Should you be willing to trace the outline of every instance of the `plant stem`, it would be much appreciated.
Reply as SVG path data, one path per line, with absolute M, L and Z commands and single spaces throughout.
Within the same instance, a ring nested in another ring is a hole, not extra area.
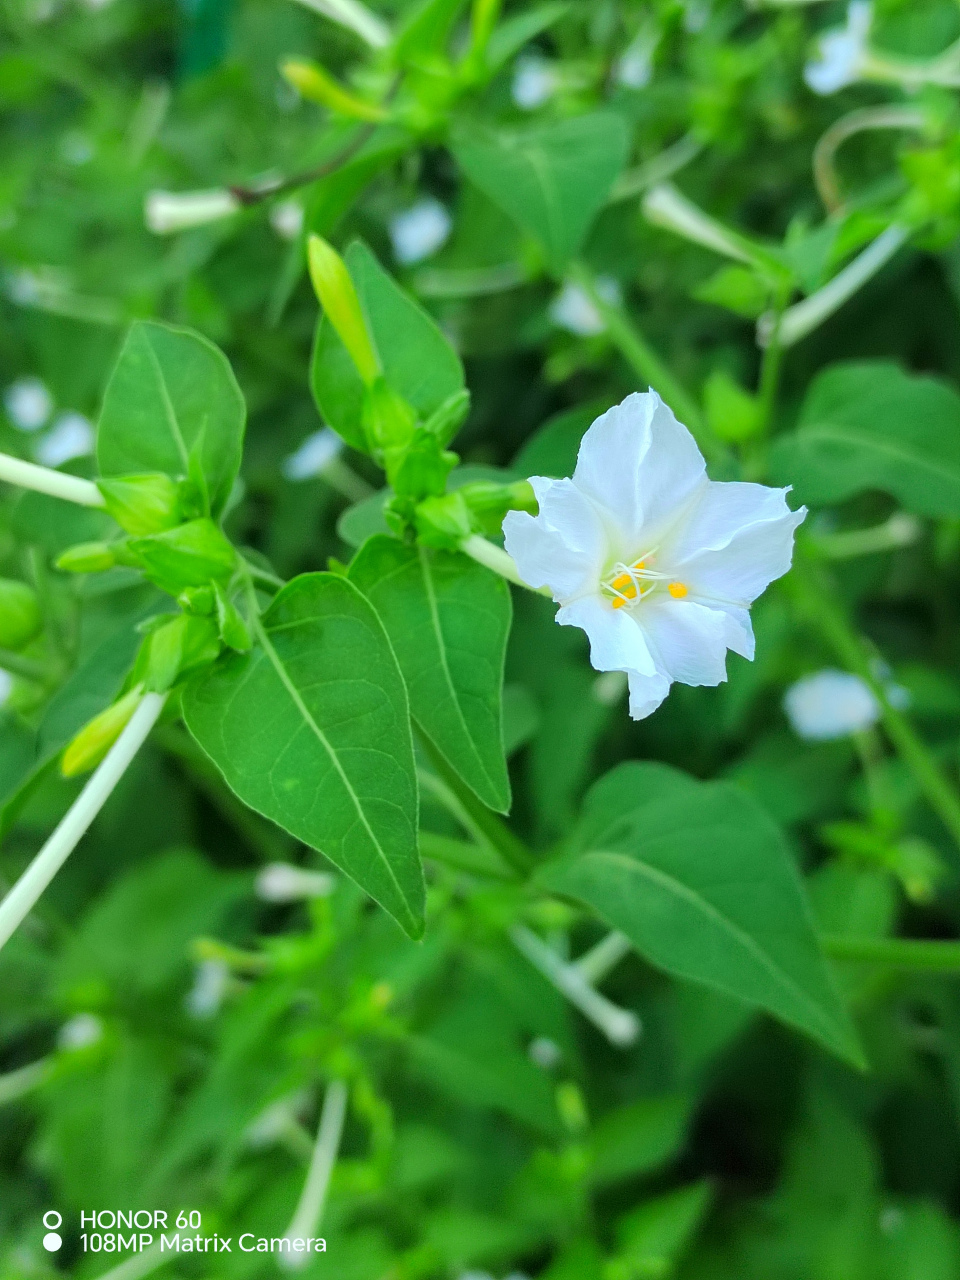
M 167 694 L 147 693 L 122 732 L 55 830 L 0 904 L 0 949 L 4 946 L 46 888 L 86 832 L 142 746 L 165 705 Z
M 50 1058 L 44 1058 L 20 1068 L 0 1075 L 0 1105 L 17 1099 L 38 1086 L 46 1080 L 52 1068 L 52 1064 Z
M 634 947 L 625 935 L 615 930 L 610 933 L 575 962 L 575 966 L 588 983 L 595 984 L 607 976 Z
M 960 972 L 960 942 L 951 941 L 878 938 L 827 935 L 820 938 L 825 953 L 836 959 L 869 962 L 907 970 L 947 973 Z
M 538 594 L 550 596 L 553 595 L 548 587 L 533 588 L 523 580 L 514 561 L 506 551 L 480 535 L 468 536 L 460 545 L 460 549 L 468 556 L 516 585 L 523 587 Z
M 314 1236 L 321 1222 L 330 1180 L 340 1143 L 347 1108 L 348 1092 L 345 1083 L 335 1079 L 328 1085 L 324 1099 L 316 1142 L 314 1146 L 306 1180 L 297 1206 L 286 1233 L 289 1239 L 306 1239 Z M 300 1269 L 315 1260 L 305 1249 L 301 1252 L 280 1253 L 278 1260 L 286 1269 Z
M 95 484 L 87 480 L 24 461 L 7 454 L 0 453 L 0 480 L 12 484 L 89 507 L 105 507 L 105 500 Z
M 904 714 L 891 704 L 885 685 L 875 676 L 869 651 L 843 612 L 834 602 L 836 591 L 834 584 L 823 574 L 817 575 L 813 567 L 799 554 L 790 579 L 795 595 L 804 611 L 820 628 L 842 663 L 870 686 L 878 700 L 885 730 L 901 759 L 913 774 L 927 800 L 960 846 L 960 796 Z

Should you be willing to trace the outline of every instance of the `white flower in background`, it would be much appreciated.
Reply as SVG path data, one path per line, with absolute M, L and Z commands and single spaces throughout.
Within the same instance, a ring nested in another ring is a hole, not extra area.
M 530 54 L 518 58 L 515 64 L 511 90 L 511 95 L 515 105 L 524 110 L 534 110 L 544 104 L 556 91 L 559 81 L 556 67 L 552 62 L 538 55 Z
M 197 964 L 193 986 L 186 996 L 184 1003 L 188 1013 L 196 1019 L 205 1019 L 213 1016 L 220 1010 L 230 979 L 230 971 L 228 965 L 221 959 L 206 959 Z
M 562 1051 L 555 1041 L 547 1037 L 538 1036 L 531 1041 L 528 1047 L 528 1056 L 534 1064 L 544 1070 L 551 1070 L 558 1065 L 562 1057 Z
M 311 1095 L 309 1090 L 303 1089 L 268 1104 L 254 1119 L 248 1126 L 244 1135 L 250 1146 L 261 1149 L 274 1144 L 299 1123 L 299 1117 L 311 1104 Z
M 231 215 L 240 209 L 240 203 L 230 191 L 223 188 L 212 190 L 176 193 L 159 190 L 151 191 L 145 199 L 144 213 L 146 226 L 153 233 L 163 235 L 206 224 Z
M 802 738 L 815 741 L 838 739 L 870 728 L 878 721 L 881 711 L 880 703 L 870 686 L 860 677 L 852 673 L 834 669 L 825 669 L 800 679 L 787 690 L 784 700 L 784 708 L 794 732 Z
M 304 209 L 301 203 L 293 198 L 274 204 L 269 213 L 269 222 L 276 234 L 282 239 L 289 241 L 297 239 L 303 229 L 304 219 Z
M 78 131 L 68 131 L 61 140 L 59 148 L 62 158 L 68 163 L 75 166 L 81 166 L 89 162 L 95 154 L 95 149 L 91 140 L 84 134 Z
M 24 432 L 32 432 L 43 426 L 49 418 L 53 410 L 53 398 L 47 386 L 39 378 L 29 377 L 19 379 L 6 388 L 4 395 L 4 407 L 13 426 Z
M 869 32 L 872 24 L 873 10 L 871 0 L 852 0 L 848 7 L 846 27 L 829 31 L 820 37 L 817 44 L 818 58 L 808 63 L 804 72 L 804 78 L 808 86 L 818 94 L 829 95 L 855 82 L 859 77 L 866 62 Z
M 4 669 L 0 667 L 0 709 L 4 706 L 8 700 L 13 686 L 13 677 Z
M 640 89 L 646 87 L 652 78 L 653 66 L 653 59 L 659 40 L 659 32 L 652 30 L 641 32 L 632 42 L 616 62 L 614 70 L 614 79 L 621 85 L 630 89 Z
M 452 227 L 452 219 L 446 207 L 438 201 L 427 198 L 419 201 L 410 208 L 391 217 L 388 224 L 388 230 L 396 260 L 403 265 L 411 265 L 432 256 L 448 240 Z
M 590 638 L 592 666 L 598 670 L 627 672 L 632 718 L 639 719 L 651 714 L 665 698 L 672 682 L 713 686 L 725 680 L 728 648 L 752 660 L 755 648 L 748 606 L 791 565 L 794 531 L 807 514 L 805 508 L 793 513 L 786 503 L 786 491 L 746 482 L 714 482 L 707 479 L 704 460 L 692 436 L 655 392 L 633 394 L 596 420 L 582 439 L 573 479 L 530 478 L 540 506 L 538 516 L 511 510 L 504 520 L 505 543 L 522 577 L 531 587 L 547 587 L 560 606 L 557 623 L 581 627 Z
M 321 474 L 331 461 L 338 457 L 343 448 L 343 442 L 339 435 L 327 426 L 308 436 L 294 453 L 284 459 L 281 465 L 281 472 L 286 479 L 294 482 L 306 480 Z
M 709 20 L 711 7 L 711 0 L 685 0 L 684 7 L 684 29 L 690 33 L 696 33 L 702 31 Z
M 311 871 L 287 863 L 274 863 L 267 866 L 258 874 L 255 884 L 256 895 L 266 901 L 277 903 L 287 903 L 304 899 L 329 896 L 336 887 L 336 878 L 331 873 Z
M 567 281 L 548 307 L 550 318 L 556 326 L 577 336 L 586 337 L 598 335 L 605 330 L 606 324 L 594 302 L 581 286 L 573 282 Z M 615 306 L 622 301 L 620 288 L 616 280 L 610 277 L 597 277 L 596 286 L 603 300 Z
M 103 1034 L 103 1024 L 101 1018 L 89 1013 L 80 1013 L 72 1017 L 61 1027 L 57 1037 L 57 1047 L 64 1051 L 77 1051 L 91 1046 L 99 1041 Z
M 72 459 L 89 455 L 94 451 L 95 435 L 93 424 L 83 415 L 76 412 L 68 412 L 57 417 L 49 431 L 37 443 L 35 452 L 38 460 L 44 466 L 55 468 Z

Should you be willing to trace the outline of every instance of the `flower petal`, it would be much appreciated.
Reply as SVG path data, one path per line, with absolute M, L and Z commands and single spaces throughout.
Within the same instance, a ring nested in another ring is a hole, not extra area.
M 628 676 L 629 686 L 629 713 L 632 719 L 639 720 L 647 717 L 660 706 L 669 692 L 671 685 L 669 678 L 659 673 L 652 676 L 641 675 L 631 671 Z
M 598 671 L 618 670 L 652 676 L 658 671 L 641 628 L 637 625 L 632 614 L 625 610 L 615 611 L 607 602 L 596 596 L 586 596 L 562 607 L 557 614 L 556 621 L 561 625 L 577 626 L 585 631 L 590 641 L 590 663 Z
M 619 536 L 621 554 L 635 554 L 644 549 L 638 545 L 642 536 L 669 521 L 672 514 L 687 501 L 703 479 L 706 465 L 690 432 L 680 424 L 655 391 L 633 394 L 598 418 L 582 438 L 573 482 L 610 516 Z
M 728 626 L 727 616 L 722 610 L 711 609 L 691 601 L 666 599 L 645 601 L 638 612 L 638 618 L 658 668 L 674 680 L 690 685 L 713 686 L 725 681 Z
M 539 502 L 539 513 L 536 517 L 517 511 L 508 512 L 503 523 L 506 550 L 514 560 L 524 581 L 532 587 L 548 586 L 557 601 L 565 600 L 595 586 L 607 552 L 607 543 L 603 526 L 596 509 L 568 478 L 558 481 L 533 476 L 530 481 Z

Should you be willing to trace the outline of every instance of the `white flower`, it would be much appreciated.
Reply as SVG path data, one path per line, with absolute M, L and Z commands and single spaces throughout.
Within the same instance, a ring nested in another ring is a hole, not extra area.
M 223 960 L 211 958 L 200 961 L 196 968 L 194 984 L 185 999 L 184 1003 L 188 1013 L 194 1018 L 205 1019 L 213 1016 L 219 1011 L 231 978 L 229 967 Z
M 515 105 L 524 110 L 533 110 L 544 104 L 555 93 L 558 83 L 557 70 L 552 63 L 543 57 L 531 54 L 520 57 L 515 64 L 511 91 L 511 95 Z
M 47 386 L 38 378 L 29 377 L 16 380 L 4 392 L 4 405 L 8 416 L 13 426 L 22 431 L 27 432 L 35 431 L 45 424 L 53 411 L 53 398 Z
M 222 188 L 212 190 L 176 193 L 159 190 L 151 191 L 146 197 L 144 211 L 146 227 L 159 236 L 210 223 L 231 215 L 239 210 L 241 204 L 230 191 Z
M 4 706 L 8 700 L 13 688 L 13 677 L 4 669 L 0 667 L 0 709 Z
M 54 468 L 72 459 L 91 454 L 94 448 L 95 440 L 94 428 L 85 416 L 76 412 L 69 412 L 61 415 L 56 419 L 48 433 L 37 442 L 36 453 L 37 459 L 45 466 Z
M 818 42 L 818 59 L 807 64 L 803 75 L 807 85 L 818 94 L 829 95 L 858 80 L 865 63 L 873 12 L 872 0 L 852 0 L 848 7 L 846 27 L 823 33 Z
M 651 80 L 653 69 L 653 58 L 659 42 L 659 33 L 655 30 L 644 30 L 634 39 L 615 64 L 614 75 L 617 82 L 627 88 L 638 89 L 646 87 Z
M 329 873 L 306 870 L 287 863 L 274 863 L 268 865 L 258 874 L 255 885 L 257 896 L 266 901 L 277 903 L 286 903 L 308 898 L 329 896 L 336 886 L 336 878 Z
M 72 1017 L 61 1027 L 57 1037 L 57 1047 L 64 1051 L 77 1051 L 91 1046 L 101 1039 L 103 1032 L 103 1021 L 94 1014 L 80 1013 Z
M 558 1065 L 562 1057 L 562 1051 L 555 1041 L 547 1037 L 539 1036 L 531 1041 L 528 1047 L 528 1056 L 533 1063 L 544 1070 L 551 1070 Z
M 868 684 L 856 674 L 834 669 L 825 669 L 800 679 L 788 689 L 784 699 L 784 708 L 793 730 L 802 738 L 815 741 L 837 739 L 872 727 L 879 718 L 881 710 L 878 699 Z
M 337 457 L 343 448 L 343 441 L 331 428 L 325 427 L 308 436 L 296 451 L 282 461 L 281 470 L 284 477 L 291 481 L 302 481 L 321 474 L 331 461 Z
M 434 199 L 423 199 L 408 209 L 391 217 L 387 225 L 395 257 L 402 265 L 411 265 L 430 257 L 447 241 L 452 228 L 452 219 L 446 207 Z
M 581 286 L 573 282 L 567 281 L 548 307 L 550 318 L 556 326 L 581 337 L 595 336 L 605 330 L 606 324 L 593 300 Z M 605 301 L 616 307 L 623 298 L 617 281 L 610 277 L 598 277 L 596 282 L 597 290 Z
M 304 222 L 304 209 L 302 204 L 293 198 L 276 203 L 271 209 L 269 215 L 269 222 L 276 234 L 282 239 L 289 241 L 295 240 L 301 233 Z
M 710 482 L 699 447 L 656 392 L 635 393 L 596 420 L 583 438 L 573 479 L 530 478 L 540 506 L 538 516 L 509 511 L 503 523 L 506 546 L 524 580 L 532 587 L 547 587 L 560 606 L 557 623 L 581 627 L 590 638 L 592 666 L 599 671 L 619 670 L 628 674 L 631 716 L 637 720 L 651 714 L 665 698 L 672 682 L 713 686 L 726 679 L 725 661 L 728 648 L 751 660 L 755 650 L 748 606 L 791 565 L 794 532 L 807 510 L 790 511 L 785 491 L 752 483 Z

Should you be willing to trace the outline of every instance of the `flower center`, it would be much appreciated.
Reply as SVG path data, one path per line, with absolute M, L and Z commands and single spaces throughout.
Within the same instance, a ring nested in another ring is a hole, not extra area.
M 631 608 L 654 591 L 659 583 L 666 582 L 669 595 L 675 599 L 683 599 L 688 593 L 688 587 L 682 582 L 669 580 L 670 575 L 658 571 L 651 566 L 655 554 L 651 552 L 629 564 L 617 562 L 608 576 L 601 583 L 601 591 L 609 600 L 614 609 L 626 607 Z

